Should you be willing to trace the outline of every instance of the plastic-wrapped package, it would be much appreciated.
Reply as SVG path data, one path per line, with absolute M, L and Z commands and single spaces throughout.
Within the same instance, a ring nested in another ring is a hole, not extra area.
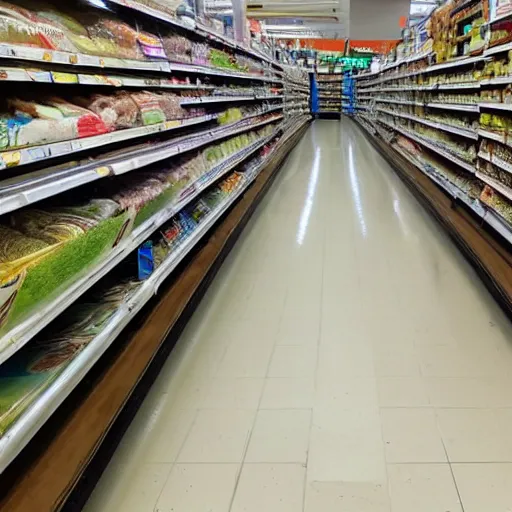
M 21 45 L 26 45 L 44 48 L 51 48 L 34 26 L 26 22 L 15 19 L 0 13 L 0 42 Z
M 165 52 L 169 60 L 177 62 L 189 63 L 192 62 L 192 42 L 185 37 L 177 35 L 171 35 L 163 38 L 162 40 Z
M 184 118 L 188 116 L 188 111 L 182 107 L 180 103 L 181 97 L 171 93 L 165 93 L 154 94 L 158 99 L 160 107 L 164 113 L 167 120 L 180 119 Z
M 40 210 L 35 209 L 17 212 L 17 214 L 12 216 L 11 221 L 12 227 L 18 230 L 27 236 L 39 239 L 50 245 L 72 239 L 83 234 L 85 230 L 65 217 L 61 217 L 57 214 L 53 214 Z
M 69 39 L 79 52 L 94 55 L 101 55 L 101 50 L 91 38 L 85 26 L 80 23 L 77 19 L 68 14 L 49 9 L 38 11 L 38 15 L 43 18 L 62 28 Z
M 82 205 L 41 209 L 28 209 L 16 211 L 9 218 L 11 227 L 27 236 L 42 240 L 48 244 L 55 244 L 73 239 L 83 234 L 105 220 L 114 217 L 119 211 L 119 205 L 111 199 L 93 199 Z
M 0 117 L 0 147 L 4 148 L 11 147 L 11 148 L 56 142 L 106 133 L 107 128 L 99 116 L 85 109 L 79 107 L 59 98 L 51 98 L 39 103 L 13 98 L 6 101 L 12 114 L 6 114 Z
M 73 104 L 62 99 L 54 97 L 46 101 L 49 105 L 58 108 L 59 110 L 66 118 L 73 117 L 77 118 L 77 125 L 78 137 L 86 137 L 103 134 L 109 131 L 107 127 L 100 116 L 86 109 Z
M 127 24 L 117 20 L 93 16 L 89 16 L 86 23 L 86 27 L 90 37 L 92 39 L 102 55 L 106 56 L 130 59 L 141 59 L 143 57 L 138 45 L 138 31 Z
M 209 46 L 205 43 L 193 43 L 192 48 L 192 63 L 199 65 L 208 65 Z
M 117 202 L 123 210 L 134 208 L 137 212 L 145 205 L 160 195 L 169 185 L 158 176 L 149 174 L 151 175 L 134 177 L 121 187 L 119 191 L 113 195 L 113 200 Z
M 0 224 L 0 262 L 3 264 L 15 261 L 37 253 L 47 248 L 49 244 L 37 238 L 31 238 L 16 230 Z
M 141 125 L 141 114 L 137 104 L 127 92 L 122 91 L 112 95 L 94 95 L 88 98 L 75 98 L 75 102 L 80 105 L 97 114 L 103 120 L 108 130 L 114 130 L 137 127 Z
M 8 99 L 8 106 L 12 113 L 0 116 L 1 134 L 7 133 L 9 147 L 13 148 L 61 141 L 73 139 L 78 137 L 78 118 L 65 118 L 61 111 L 54 107 L 18 99 Z
M 238 69 L 238 66 L 233 61 L 232 57 L 228 53 L 221 50 L 214 49 L 210 49 L 209 56 L 209 61 L 213 67 L 216 67 L 230 69 Z
M 164 122 L 166 119 L 165 115 L 160 105 L 159 97 L 156 95 L 146 91 L 143 91 L 135 93 L 130 93 L 133 100 L 137 105 L 141 113 L 142 121 L 143 125 L 149 125 Z
M 151 59 L 158 58 L 167 58 L 162 42 L 157 36 L 150 34 L 146 32 L 140 32 L 138 35 L 138 41 L 143 54 L 147 57 Z
M 35 13 L 21 7 L 5 2 L 0 2 L 0 42 L 34 46 L 47 49 L 67 51 L 72 52 L 77 50 L 60 26 L 36 15 Z

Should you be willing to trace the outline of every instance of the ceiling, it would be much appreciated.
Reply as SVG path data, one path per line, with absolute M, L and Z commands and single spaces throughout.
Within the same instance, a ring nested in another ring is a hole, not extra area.
M 350 0 L 247 0 L 247 12 L 248 16 L 266 20 L 267 33 L 275 37 L 284 37 L 288 36 L 295 37 L 313 36 L 332 39 L 342 39 L 348 37 L 349 33 L 350 13 Z
M 436 0 L 247 0 L 247 16 L 265 21 L 267 35 L 277 38 L 291 38 L 312 37 L 334 39 L 343 39 L 349 37 L 356 39 L 389 39 L 398 38 L 400 34 L 398 21 L 401 16 L 409 16 L 413 19 L 428 13 L 436 5 Z M 231 11 L 231 0 L 206 0 L 208 10 L 227 13 Z M 373 13 L 373 17 L 368 13 Z

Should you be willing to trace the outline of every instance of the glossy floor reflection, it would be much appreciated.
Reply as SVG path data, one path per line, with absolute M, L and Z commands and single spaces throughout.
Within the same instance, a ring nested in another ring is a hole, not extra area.
M 413 197 L 352 121 L 316 121 L 293 153 L 216 278 L 130 428 L 88 504 L 87 512 L 120 510 L 130 512 L 504 512 L 512 508 L 512 328 L 463 257 Z

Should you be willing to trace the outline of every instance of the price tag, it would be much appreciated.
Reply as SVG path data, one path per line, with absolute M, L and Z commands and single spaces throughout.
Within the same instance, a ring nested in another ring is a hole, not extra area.
M 106 166 L 101 166 L 103 167 L 96 168 L 95 171 L 98 176 L 103 177 L 109 176 L 111 174 L 111 170 L 110 167 Z
M 182 122 L 178 120 L 171 120 L 164 123 L 164 127 L 166 130 L 176 128 L 180 126 L 182 126 Z
M 75 54 L 70 54 L 69 56 L 69 60 L 70 64 L 74 65 L 78 64 L 78 56 Z
M 86 66 L 96 67 L 100 65 L 100 63 L 101 59 L 97 56 L 82 54 L 77 54 L 78 62 L 79 65 Z
M 21 152 L 19 151 L 15 151 L 11 152 L 5 152 L 0 155 L 3 162 L 6 167 L 13 167 L 19 165 L 21 161 Z
M 71 142 L 61 142 L 63 143 L 58 143 L 51 145 L 51 155 L 53 156 L 57 156 L 68 153 L 68 152 L 72 151 L 72 147 Z
M 79 83 L 78 77 L 76 74 L 61 72 L 51 72 L 53 80 L 56 83 L 67 84 L 75 84 Z
M 47 149 L 43 147 L 33 147 L 35 148 L 31 148 L 27 149 L 29 156 L 32 161 L 36 161 L 44 159 L 48 157 L 49 155 Z
M 37 70 L 27 70 L 27 72 L 31 79 L 36 82 L 45 83 L 52 83 L 52 77 L 50 72 Z
M 42 59 L 43 61 L 48 62 L 52 62 L 53 58 L 53 54 L 51 52 L 47 51 L 46 50 L 43 54 Z

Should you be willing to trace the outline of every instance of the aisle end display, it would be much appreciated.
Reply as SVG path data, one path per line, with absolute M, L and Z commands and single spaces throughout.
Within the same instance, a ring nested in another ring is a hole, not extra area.
M 312 111 L 317 117 L 328 116 L 341 116 L 342 102 L 343 73 L 325 73 L 317 71 L 313 79 L 315 85 L 312 89 L 312 93 L 315 94 L 313 101 L 315 107 Z

